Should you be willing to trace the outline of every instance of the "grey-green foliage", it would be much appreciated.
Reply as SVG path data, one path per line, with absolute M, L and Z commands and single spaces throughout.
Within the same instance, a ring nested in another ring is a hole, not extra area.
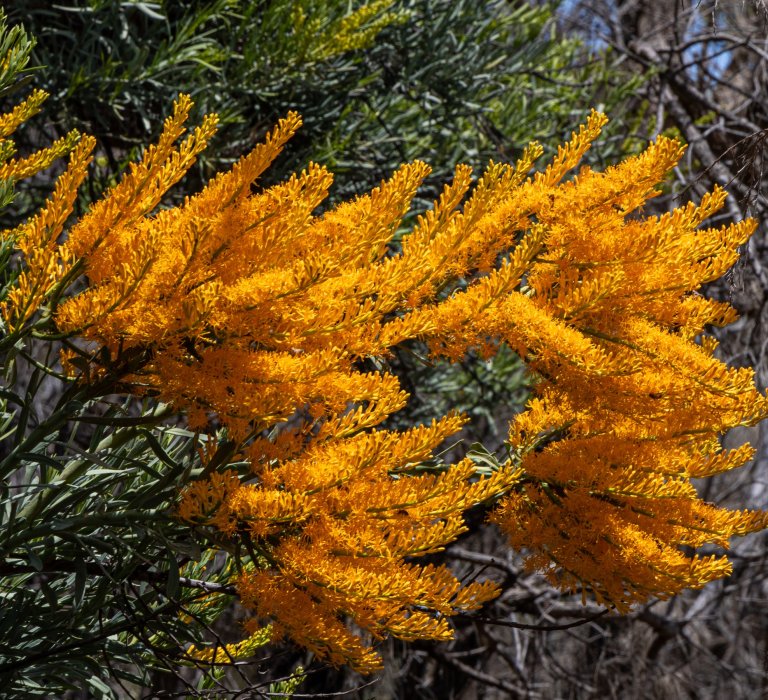
M 30 77 L 24 73 L 35 42 L 20 25 L 9 27 L 4 11 L 0 10 L 0 53 L 5 59 L 0 65 L 0 96 L 5 96 L 10 93 L 16 91 L 29 81 Z
M 540 140 L 550 150 L 584 119 L 592 105 L 609 108 L 619 103 L 621 86 L 600 60 L 582 64 L 577 43 L 556 36 L 548 8 L 498 1 L 479 3 L 468 0 L 403 0 L 411 21 L 386 28 L 364 58 L 373 75 L 360 94 L 345 104 L 335 131 L 325 134 L 315 152 L 341 178 L 342 190 L 385 177 L 397 163 L 421 159 L 434 168 L 426 194 L 430 196 L 449 178 L 456 163 L 468 163 L 480 169 L 490 160 L 513 160 L 530 140 Z M 601 105 L 609 91 L 612 103 Z
M 42 66 L 40 86 L 50 91 L 51 137 L 75 128 L 96 136 L 104 151 L 102 178 L 107 179 L 124 166 L 134 149 L 149 142 L 176 92 L 191 92 L 201 112 L 217 111 L 223 120 L 219 136 L 203 158 L 197 180 L 187 180 L 187 187 L 199 187 L 200 181 L 250 149 L 265 131 L 290 109 L 300 111 L 306 124 L 268 178 L 273 181 L 305 166 L 309 158 L 328 164 L 337 177 L 333 197 L 367 190 L 403 162 L 420 158 L 434 167 L 433 184 L 445 181 L 458 161 L 483 166 L 489 158 L 511 158 L 532 138 L 554 145 L 583 119 L 590 107 L 611 97 L 610 109 L 630 87 L 597 60 L 584 64 L 575 42 L 557 37 L 548 8 L 503 0 L 396 0 L 369 47 L 333 52 L 327 35 L 351 9 L 371 3 L 342 0 L 197 0 L 189 3 L 76 0 L 65 5 L 8 0 L 9 15 L 39 38 L 33 60 Z M 297 14 L 316 21 L 298 23 Z
M 344 35 L 342 20 L 352 14 L 347 0 L 196 0 L 189 2 L 123 2 L 119 0 L 76 0 L 65 5 L 12 0 L 6 3 L 11 20 L 23 23 L 39 40 L 33 59 L 41 68 L 39 86 L 50 92 L 48 138 L 75 128 L 95 136 L 101 146 L 100 174 L 91 180 L 92 197 L 154 137 L 177 92 L 190 92 L 200 112 L 217 112 L 222 120 L 219 136 L 201 159 L 200 167 L 186 179 L 190 190 L 252 148 L 265 131 L 291 108 L 302 112 L 308 125 L 293 147 L 305 158 L 308 144 L 336 124 L 346 95 L 353 92 L 369 74 L 354 46 L 338 60 L 331 40 L 335 32 Z M 359 28 L 358 35 L 372 29 L 371 39 L 382 24 L 400 21 L 385 7 Z M 387 3 L 357 2 L 354 7 Z M 31 140 L 40 138 L 39 131 L 29 135 Z M 34 195 L 26 204 L 33 207 Z
M 57 344 L 40 336 L 52 331 L 50 321 L 41 316 L 20 331 L 0 336 L 0 627 L 0 677 L 3 698 L 57 697 L 68 690 L 88 690 L 93 698 L 131 697 L 118 689 L 152 687 L 151 675 L 163 671 L 176 677 L 183 666 L 191 667 L 186 682 L 217 692 L 224 687 L 216 667 L 197 663 L 186 655 L 189 644 L 212 640 L 210 626 L 234 597 L 227 583 L 232 561 L 205 548 L 208 540 L 173 516 L 179 488 L 202 473 L 198 447 L 204 438 L 166 422 L 174 416 L 167 406 L 116 398 L 125 367 L 111 367 L 98 379 L 84 384 L 56 374 Z M 242 672 L 239 687 L 267 687 L 268 681 L 248 680 Z
M 90 689 L 94 697 L 113 697 L 115 679 L 146 686 L 148 672 L 157 667 L 177 666 L 188 644 L 199 639 L 204 626 L 180 615 L 197 608 L 203 592 L 179 580 L 179 568 L 188 563 L 185 575 L 192 579 L 206 562 L 188 529 L 173 518 L 172 507 L 179 487 L 199 465 L 193 435 L 179 428 L 156 428 L 169 411 L 155 407 L 105 401 L 105 395 L 117 388 L 104 383 L 85 387 L 74 383 L 41 410 L 35 399 L 50 393 L 51 367 L 56 365 L 53 347 L 19 333 L 0 359 L 4 382 L 0 397 L 0 662 L 3 697 L 52 697 L 68 689 Z M 215 608 L 198 614 L 198 622 L 211 621 Z

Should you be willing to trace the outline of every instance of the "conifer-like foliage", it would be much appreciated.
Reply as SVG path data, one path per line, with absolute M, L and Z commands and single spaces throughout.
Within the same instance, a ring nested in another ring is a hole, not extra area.
M 420 161 L 405 165 L 369 193 L 318 214 L 333 179 L 325 168 L 313 165 L 279 185 L 260 190 L 258 180 L 301 124 L 298 115 L 288 114 L 253 151 L 178 207 L 158 209 L 166 192 L 184 175 L 215 130 L 216 117 L 209 116 L 180 143 L 192 101 L 181 95 L 158 141 L 116 186 L 58 239 L 90 157 L 93 141 L 82 137 L 45 208 L 19 228 L 2 234 L 20 250 L 18 277 L 0 305 L 9 343 L 34 322 L 37 334 L 66 341 L 61 361 L 73 386 L 104 387 L 158 400 L 186 414 L 200 446 L 201 468 L 182 484 L 174 513 L 209 550 L 226 552 L 231 566 L 210 574 L 234 583 L 242 603 L 252 614 L 245 626 L 254 639 L 287 637 L 329 661 L 369 672 L 381 663 L 372 643 L 388 634 L 404 639 L 449 639 L 451 614 L 476 609 L 498 592 L 492 582 L 461 583 L 446 567 L 420 563 L 419 556 L 440 551 L 464 531 L 463 511 L 481 504 L 531 563 L 563 588 L 593 591 L 599 600 L 622 611 L 651 596 L 666 597 L 729 573 L 726 558 L 696 555 L 696 548 L 766 527 L 765 513 L 724 511 L 701 501 L 690 480 L 738 467 L 751 457 L 748 448 L 723 453 L 717 438 L 732 426 L 756 423 L 768 414 L 768 405 L 747 369 L 730 369 L 713 355 L 715 344 L 704 328 L 733 320 L 730 307 L 698 296 L 697 287 L 725 273 L 754 228 L 750 220 L 718 229 L 701 226 L 724 202 L 722 190 L 662 217 L 643 216 L 642 207 L 683 153 L 679 143 L 661 136 L 642 153 L 600 173 L 586 167 L 569 177 L 604 125 L 606 117 L 594 112 L 542 171 L 530 174 L 541 148 L 531 143 L 515 165 L 492 163 L 474 184 L 470 168 L 460 165 L 432 208 L 420 216 L 396 251 L 388 247 L 429 167 Z M 407 396 L 382 362 L 396 346 L 415 338 L 427 343 L 433 356 L 459 360 L 471 349 L 488 357 L 506 345 L 519 354 L 538 378 L 535 395 L 510 427 L 507 459 L 483 476 L 470 459 L 436 466 L 432 453 L 463 424 L 458 414 L 397 432 L 379 426 L 406 404 Z M 219 659 L 218 651 L 193 649 L 196 659 Z
M 551 148 L 588 106 L 599 101 L 618 116 L 623 95 L 637 92 L 632 77 L 607 71 L 603 60 L 583 60 L 576 43 L 554 32 L 553 8 L 496 0 L 245 0 L 196 0 L 192 2 L 125 3 L 118 0 L 71 0 L 65 5 L 9 0 L 3 4 L 12 22 L 21 23 L 39 39 L 31 60 L 42 69 L 35 79 L 51 95 L 44 120 L 38 120 L 36 133 L 20 133 L 19 146 L 33 148 L 42 131 L 52 141 L 74 128 L 98 138 L 97 163 L 82 194 L 93 200 L 156 134 L 156 127 L 167 113 L 169 95 L 190 92 L 199 111 L 220 114 L 218 133 L 180 188 L 183 195 L 196 190 L 218 170 L 225 169 L 254 146 L 260 136 L 290 110 L 301 112 L 303 127 L 265 177 L 275 184 L 311 159 L 329 166 L 336 179 L 330 198 L 337 202 L 388 176 L 400 163 L 422 158 L 434 169 L 418 200 L 425 207 L 459 161 L 481 166 L 497 154 L 509 153 L 532 138 L 545 138 Z M 19 191 L 19 212 L 45 198 L 39 183 L 28 183 Z

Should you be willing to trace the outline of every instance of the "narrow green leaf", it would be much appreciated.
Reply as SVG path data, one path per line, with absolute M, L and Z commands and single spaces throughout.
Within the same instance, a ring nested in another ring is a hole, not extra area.
M 96 697 L 101 698 L 113 698 L 114 694 L 111 688 L 103 682 L 100 678 L 94 676 L 88 679 L 88 686 L 96 693 Z
M 39 582 L 40 590 L 51 608 L 58 608 L 58 602 L 56 594 L 52 587 L 41 577 Z
M 26 547 L 28 560 L 30 564 L 36 571 L 41 572 L 43 569 L 43 563 L 40 557 L 27 545 Z
M 83 556 L 78 556 L 75 561 L 75 583 L 73 601 L 73 605 L 75 609 L 78 609 L 81 605 L 84 598 L 85 588 L 87 577 L 87 568 Z
M 166 593 L 169 598 L 173 599 L 177 596 L 180 587 L 179 582 L 180 577 L 178 564 L 173 553 L 169 549 L 168 556 L 168 573 L 166 585 Z

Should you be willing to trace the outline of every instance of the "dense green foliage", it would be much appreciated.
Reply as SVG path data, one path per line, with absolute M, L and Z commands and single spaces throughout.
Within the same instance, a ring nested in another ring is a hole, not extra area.
M 555 144 L 594 106 L 611 113 L 634 84 L 623 82 L 598 59 L 582 65 L 577 42 L 556 37 L 548 8 L 496 0 L 480 3 L 469 0 L 408 0 L 353 4 L 357 7 L 383 6 L 364 26 L 364 41 L 347 42 L 342 21 L 351 14 L 347 0 L 268 0 L 199 0 L 193 3 L 133 3 L 78 0 L 65 10 L 47 3 L 8 2 L 10 20 L 22 23 L 39 40 L 32 59 L 41 67 L 36 83 L 51 94 L 48 111 L 51 138 L 75 128 L 95 136 L 104 150 L 103 177 L 108 179 L 136 154 L 134 149 L 151 140 L 171 98 L 181 90 L 191 95 L 201 113 L 218 112 L 223 122 L 216 143 L 203 159 L 196 184 L 247 151 L 275 121 L 292 109 L 303 115 L 304 127 L 270 177 L 277 180 L 305 166 L 309 159 L 328 165 L 335 175 L 334 197 L 344 197 L 388 176 L 400 163 L 422 158 L 433 167 L 433 182 L 444 182 L 458 161 L 483 167 L 489 158 L 510 159 L 532 138 Z

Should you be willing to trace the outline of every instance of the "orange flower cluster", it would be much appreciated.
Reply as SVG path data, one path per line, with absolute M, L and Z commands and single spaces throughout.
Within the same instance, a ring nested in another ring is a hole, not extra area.
M 316 215 L 332 181 L 329 172 L 315 165 L 278 186 L 254 192 L 253 184 L 300 124 L 290 113 L 254 151 L 180 206 L 153 213 L 166 190 L 184 174 L 214 129 L 211 116 L 177 148 L 191 102 L 182 96 L 156 145 L 111 192 L 74 226 L 58 252 L 61 270 L 81 259 L 89 287 L 57 307 L 57 327 L 99 344 L 92 361 L 123 368 L 125 382 L 185 410 L 194 429 L 220 423 L 245 469 L 218 469 L 220 453 L 210 454 L 205 478 L 187 485 L 179 504 L 180 518 L 211 530 L 245 558 L 236 582 L 243 602 L 274 629 L 334 662 L 369 671 L 381 661 L 356 628 L 376 638 L 443 639 L 450 637 L 447 616 L 477 607 L 497 593 L 492 583 L 461 585 L 446 568 L 414 564 L 410 558 L 443 549 L 465 529 L 461 512 L 477 504 L 500 501 L 492 517 L 558 586 L 591 588 L 601 600 L 622 610 L 652 595 L 664 597 L 728 573 L 726 559 L 685 555 L 681 545 L 726 544 L 730 536 L 766 527 L 765 514 L 725 511 L 701 502 L 689 480 L 737 467 L 751 457 L 748 448 L 724 454 L 716 438 L 732 426 L 753 423 L 768 415 L 768 401 L 755 389 L 751 370 L 731 370 L 713 356 L 715 342 L 702 334 L 706 325 L 731 321 L 731 308 L 695 295 L 699 285 L 723 274 L 754 227 L 750 221 L 714 230 L 699 227 L 724 201 L 720 190 L 700 202 L 659 218 L 636 215 L 682 152 L 679 143 L 661 137 L 643 153 L 599 174 L 587 168 L 565 183 L 606 120 L 595 112 L 542 173 L 528 176 L 541 148 L 531 144 L 515 166 L 492 163 L 473 188 L 470 168 L 461 165 L 433 208 L 418 219 L 396 254 L 388 247 L 429 168 L 418 162 L 404 166 L 371 193 Z M 468 460 L 438 471 L 422 468 L 436 447 L 463 424 L 458 415 L 402 432 L 374 429 L 408 400 L 394 375 L 363 370 L 362 359 L 385 357 L 397 343 L 416 338 L 428 342 L 433 353 L 459 359 L 471 348 L 491 354 L 504 342 L 520 354 L 541 379 L 528 408 L 510 427 L 510 457 L 491 477 L 479 478 Z M 28 299 L 21 291 L 1 309 L 6 320 L 27 318 Z M 41 274 L 29 256 L 28 275 Z
M 236 583 L 243 603 L 265 619 L 271 619 L 274 638 L 286 633 L 290 638 L 335 663 L 347 663 L 364 672 L 377 668 L 381 660 L 339 618 L 344 615 L 377 638 L 390 633 L 402 639 L 450 639 L 452 634 L 446 618 L 453 613 L 475 609 L 499 592 L 492 583 L 471 583 L 462 587 L 448 568 L 407 564 L 404 559 L 441 550 L 465 530 L 462 514 L 465 509 L 506 492 L 520 472 L 508 469 L 486 479 L 471 482 L 475 468 L 469 459 L 440 474 L 414 475 L 414 466 L 429 458 L 433 448 L 462 425 L 459 417 L 450 417 L 400 433 L 383 430 L 320 438 L 292 458 L 260 464 L 255 481 L 245 484 L 234 471 L 211 475 L 210 479 L 192 484 L 185 491 L 179 509 L 180 516 L 190 522 L 214 527 L 231 541 L 241 543 L 254 563 L 242 571 Z M 253 464 L 258 464 L 257 451 L 251 448 Z
M 732 307 L 697 295 L 697 287 L 720 276 L 737 260 L 737 249 L 755 229 L 752 220 L 716 229 L 699 225 L 722 205 L 726 194 L 720 189 L 704 197 L 699 206 L 690 205 L 658 218 L 633 215 L 683 152 L 678 143 L 661 137 L 642 154 L 600 174 L 586 169 L 535 210 L 536 221 L 546 229 L 545 248 L 526 274 L 527 290 L 498 302 L 489 318 L 476 324 L 477 332 L 499 336 L 517 348 L 543 380 L 528 408 L 511 426 L 510 443 L 526 475 L 526 485 L 508 496 L 492 517 L 511 537 L 512 545 L 532 550 L 529 565 L 545 570 L 552 581 L 571 590 L 586 585 L 602 600 L 622 610 L 650 596 L 667 597 L 687 587 L 698 587 L 731 571 L 725 558 L 687 556 L 684 549 L 713 543 L 726 547 L 730 537 L 766 527 L 765 513 L 729 512 L 701 501 L 689 479 L 710 476 L 744 464 L 753 455 L 751 446 L 724 453 L 717 438 L 733 426 L 753 424 L 765 417 L 768 403 L 755 389 L 752 369 L 730 369 L 712 355 L 717 342 L 703 333 L 707 325 L 723 325 L 736 318 Z

